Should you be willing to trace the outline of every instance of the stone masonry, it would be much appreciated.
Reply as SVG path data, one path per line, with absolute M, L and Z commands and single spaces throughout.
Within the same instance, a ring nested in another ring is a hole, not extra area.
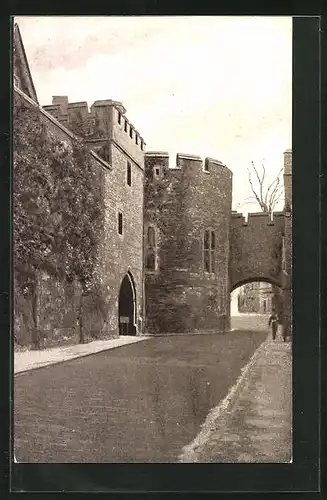
M 144 140 L 125 115 L 126 111 L 122 104 L 116 101 L 108 100 L 96 101 L 89 110 L 86 102 L 76 103 L 69 103 L 67 96 L 55 96 L 53 100 L 53 105 L 43 107 L 47 112 L 52 113 L 60 123 L 69 127 L 83 138 L 91 150 L 108 163 L 109 167 L 103 177 L 106 209 L 105 229 L 100 252 L 102 265 L 104 283 L 107 289 L 108 299 L 107 333 L 112 335 L 117 334 L 119 327 L 119 316 L 118 312 L 120 287 L 124 277 L 128 274 L 134 294 L 134 305 L 133 323 L 130 333 L 141 332 L 143 327 L 142 319 L 143 313 L 143 217 Z M 121 235 L 119 229 L 119 214 L 121 214 Z
M 145 266 L 145 306 L 146 328 L 150 333 L 196 331 L 225 331 L 227 326 L 228 306 L 227 301 L 228 285 L 229 237 L 229 215 L 231 211 L 232 193 L 232 172 L 219 161 L 208 158 L 203 162 L 199 156 L 177 154 L 175 168 L 169 168 L 169 157 L 167 153 L 147 152 L 145 156 L 145 245 L 146 251 L 152 251 L 147 240 L 149 226 L 153 228 L 155 236 L 155 266 Z M 214 232 L 214 241 L 208 242 L 211 268 L 206 269 L 205 264 L 206 252 L 204 240 L 206 231 Z

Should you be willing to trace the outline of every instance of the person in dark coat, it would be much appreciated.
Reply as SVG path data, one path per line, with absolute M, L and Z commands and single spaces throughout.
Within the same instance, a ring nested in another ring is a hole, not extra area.
M 272 312 L 272 313 L 269 318 L 268 324 L 269 328 L 271 325 L 272 331 L 272 339 L 275 340 L 276 338 L 277 331 L 278 327 L 278 317 L 274 309 Z

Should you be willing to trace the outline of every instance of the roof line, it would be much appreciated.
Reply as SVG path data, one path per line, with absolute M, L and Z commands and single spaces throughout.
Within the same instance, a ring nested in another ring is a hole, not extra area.
M 23 42 L 18 23 L 15 23 L 14 26 L 14 31 L 16 30 L 19 40 L 21 50 L 22 50 L 23 55 L 27 69 L 31 86 L 35 96 L 36 100 L 36 101 L 39 105 L 37 95 L 32 76 L 29 65 L 24 46 Z
M 96 151 L 90 150 L 89 149 L 90 154 L 103 166 L 107 169 L 110 170 L 112 170 L 112 166 L 107 162 L 97 155 L 98 154 L 94 152 Z
M 14 91 L 21 95 L 22 97 L 35 107 L 37 107 L 40 112 L 53 123 L 70 137 L 81 141 L 82 139 L 75 135 L 57 120 L 49 113 L 42 108 L 37 102 L 32 99 L 20 89 L 16 87 L 15 86 Z
M 72 139 L 85 143 L 83 139 L 77 136 L 65 127 L 57 120 L 53 116 L 47 112 L 37 103 L 18 88 L 15 86 L 14 91 L 21 95 L 23 98 L 35 107 L 50 121 L 65 133 Z M 93 150 L 88 150 L 93 157 L 95 159 L 105 167 L 110 170 L 112 169 L 111 165 L 97 155 Z

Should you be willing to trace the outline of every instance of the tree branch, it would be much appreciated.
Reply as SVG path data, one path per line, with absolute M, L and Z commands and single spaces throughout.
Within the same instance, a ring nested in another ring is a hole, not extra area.
M 264 202 L 263 197 L 263 190 L 265 175 L 265 168 L 263 164 L 262 165 L 263 171 L 262 178 L 260 182 L 260 197 L 263 202 Z
M 257 179 L 258 179 L 259 184 L 260 198 L 262 204 L 264 201 L 262 195 L 262 190 L 263 180 L 260 176 L 257 169 L 256 168 L 253 161 L 251 163 L 254 170 L 256 174 Z
M 272 197 L 273 198 L 276 192 L 277 191 L 281 188 L 283 187 L 280 184 L 280 171 L 279 173 L 276 179 L 275 178 L 276 184 L 273 189 L 271 193 L 270 194 L 269 203 Z
M 244 202 L 245 202 L 253 200 L 253 201 L 257 201 L 255 197 L 256 196 L 251 196 L 246 198 L 245 197 Z
M 283 168 L 282 167 L 277 176 L 268 187 L 267 190 L 265 198 L 265 203 L 269 205 L 269 195 L 270 191 L 273 187 L 275 183 L 277 183 L 275 187 L 276 187 L 279 185 L 280 179 L 280 175 L 283 170 Z M 271 198 L 271 193 L 270 196 Z
M 244 203 L 240 206 L 243 206 L 247 204 L 254 204 L 254 201 L 244 201 Z
M 250 169 L 248 167 L 249 181 L 251 189 L 252 192 L 256 200 L 261 208 L 262 210 L 262 202 L 256 192 L 253 186 Z M 252 163 L 253 165 L 253 162 Z
M 281 186 L 280 186 L 274 191 L 273 195 L 270 200 L 270 207 L 274 208 L 279 200 L 282 198 L 283 191 L 283 187 Z

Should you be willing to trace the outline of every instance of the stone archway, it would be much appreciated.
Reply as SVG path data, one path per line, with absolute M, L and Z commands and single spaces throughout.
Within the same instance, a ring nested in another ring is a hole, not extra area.
M 270 276 L 249 276 L 245 278 L 234 283 L 231 283 L 229 287 L 229 291 L 230 293 L 236 289 L 237 288 L 248 283 L 259 282 L 268 283 L 281 289 L 283 288 L 281 281 L 278 280 Z
M 128 272 L 124 277 L 121 284 L 119 292 L 118 318 L 119 330 L 119 335 L 136 335 L 136 297 L 135 288 L 133 280 L 132 275 Z
M 276 311 L 280 320 L 280 324 L 284 325 L 284 318 L 285 314 L 284 307 L 284 292 L 282 283 L 270 277 L 266 276 L 259 277 L 255 276 L 244 279 L 230 286 L 229 290 L 231 316 L 235 317 L 240 314 L 246 314 L 263 315 L 271 314 L 272 309 Z M 256 284 L 260 286 L 251 287 L 240 297 L 235 290 L 237 290 L 245 285 L 251 285 Z M 271 285 L 270 291 L 264 287 L 260 287 L 265 283 Z M 262 300 L 267 293 L 269 293 L 269 300 Z

